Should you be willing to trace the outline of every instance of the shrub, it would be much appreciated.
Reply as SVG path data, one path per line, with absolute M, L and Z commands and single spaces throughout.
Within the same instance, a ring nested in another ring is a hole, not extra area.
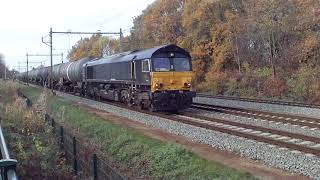
M 239 83 L 236 78 L 229 78 L 226 83 L 227 89 L 225 93 L 226 95 L 231 96 L 239 95 Z
M 286 86 L 284 81 L 283 81 L 279 78 L 271 78 L 273 77 L 269 78 L 264 82 L 263 87 L 264 94 L 269 97 L 276 98 L 274 97 L 280 98 L 284 93 L 286 89 Z
M 6 133 L 6 137 L 12 150 L 13 154 L 18 161 L 17 170 L 19 175 L 25 179 L 74 179 L 70 172 L 70 168 L 66 165 L 66 161 L 63 154 L 59 151 L 59 147 L 57 144 L 55 136 L 51 133 L 52 129 L 37 112 L 42 111 L 44 107 L 43 104 L 46 98 L 44 93 L 39 97 L 39 102 L 35 103 L 36 109 L 26 109 L 25 100 L 14 95 L 17 86 L 13 86 L 9 84 L 5 84 L 5 86 L 1 86 L 1 95 L 8 97 L 5 110 L 2 111 L 3 117 L 2 125 Z M 4 104 L 1 101 L 0 104 Z
M 288 93 L 292 98 L 301 100 L 305 100 L 309 102 L 318 103 L 320 102 L 320 77 L 319 73 L 320 71 L 320 67 L 314 67 L 302 66 L 296 74 L 291 77 L 287 79 L 286 83 L 289 88 Z
M 261 67 L 263 68 L 258 68 L 256 71 L 256 76 L 259 78 L 263 79 L 267 79 L 272 76 L 272 69 L 267 67 Z
M 221 72 L 219 73 L 208 73 L 206 79 L 206 86 L 209 90 L 211 92 L 214 94 L 219 95 L 224 94 L 224 93 L 226 86 L 227 77 L 227 73 Z

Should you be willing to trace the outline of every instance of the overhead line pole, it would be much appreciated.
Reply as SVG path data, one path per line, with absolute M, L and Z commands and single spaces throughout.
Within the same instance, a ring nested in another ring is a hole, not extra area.
M 26 57 L 27 61 L 27 85 L 28 83 L 28 64 L 31 63 L 39 63 L 43 64 L 41 63 L 45 61 L 37 62 L 29 62 L 29 58 L 30 56 L 41 57 L 46 57 L 50 56 L 52 59 L 52 56 L 61 56 L 61 60 L 63 64 L 63 53 L 59 54 L 48 54 L 50 55 L 46 54 L 29 54 L 27 53 L 26 55 L 27 59 Z
M 52 28 L 51 26 L 49 34 L 50 38 L 50 87 L 53 94 L 53 79 L 52 81 L 53 73 L 53 51 L 52 47 L 53 49 L 52 35 L 53 31 L 52 33 Z
M 27 85 L 29 85 L 29 81 L 28 72 L 28 62 L 29 64 L 28 59 L 28 53 L 26 54 L 27 66 Z
M 6 69 L 7 71 L 6 65 L 4 65 L 4 80 L 8 79 L 5 77 L 7 76 L 6 73 L 7 75 Z

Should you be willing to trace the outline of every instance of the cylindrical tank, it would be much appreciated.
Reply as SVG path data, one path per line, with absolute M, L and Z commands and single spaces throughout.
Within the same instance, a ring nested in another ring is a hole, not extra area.
M 28 73 L 28 79 L 32 81 L 34 72 L 33 70 L 29 70 Z
M 42 81 L 46 79 L 47 79 L 49 73 L 48 69 L 49 71 L 49 67 L 43 67 L 39 70 L 38 74 L 39 78 L 41 78 Z
M 66 77 L 66 81 L 67 80 L 71 82 L 81 82 L 82 80 L 82 76 L 83 66 L 85 63 L 94 59 L 93 57 L 86 57 L 77 61 L 71 62 L 66 66 L 66 68 L 62 74 L 64 74 L 64 77 Z
M 39 80 L 39 76 L 38 75 L 39 69 L 34 69 L 33 72 L 33 79 L 34 81 L 38 81 Z
M 68 73 L 68 69 L 70 65 L 74 63 L 75 62 L 67 62 L 69 63 L 65 63 L 61 65 L 60 70 L 60 78 L 61 76 L 64 80 L 65 81 L 69 81 L 67 73 Z
M 38 69 L 37 67 L 36 74 L 36 80 L 39 81 L 41 80 L 41 71 L 43 67 L 39 67 Z
M 55 65 L 51 68 L 53 68 L 52 71 L 53 80 L 55 81 L 59 81 L 60 77 L 60 70 L 61 64 L 56 64 L 58 65 Z

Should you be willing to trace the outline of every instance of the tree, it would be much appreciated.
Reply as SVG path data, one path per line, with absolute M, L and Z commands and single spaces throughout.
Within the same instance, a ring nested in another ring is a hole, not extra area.
M 298 7 L 296 1 L 278 0 L 251 0 L 250 5 L 247 10 L 249 13 L 249 17 L 252 21 L 250 22 L 253 30 L 259 34 L 255 41 L 263 42 L 258 44 L 262 47 L 262 53 L 263 58 L 269 62 L 271 67 L 273 71 L 273 77 L 277 76 L 276 75 L 276 70 L 280 60 L 285 59 L 284 55 L 285 50 L 290 47 L 292 43 L 295 43 L 295 38 L 291 38 L 294 36 L 294 27 L 297 20 Z
M 131 37 L 130 39 L 134 49 L 139 48 L 148 48 L 156 46 L 163 44 L 173 43 L 177 43 L 178 38 L 180 37 L 183 32 L 181 22 L 182 14 L 185 4 L 185 0 L 164 0 L 160 1 L 156 1 L 152 4 L 139 16 L 135 18 L 133 22 L 135 24 L 131 30 Z
M 117 39 L 111 39 L 107 37 L 102 36 L 99 34 L 95 34 L 97 35 L 93 35 L 89 38 L 82 39 L 77 42 L 72 48 L 68 55 L 68 57 L 71 61 L 75 61 L 80 59 L 86 57 L 90 56 L 95 58 L 99 58 L 103 57 L 103 54 L 105 50 L 107 54 L 114 54 L 119 52 L 120 50 L 119 46 L 120 48 L 119 40 Z
M 0 55 L 0 78 L 4 78 L 5 74 L 5 70 L 6 72 L 8 70 L 5 64 L 4 57 L 1 53 Z

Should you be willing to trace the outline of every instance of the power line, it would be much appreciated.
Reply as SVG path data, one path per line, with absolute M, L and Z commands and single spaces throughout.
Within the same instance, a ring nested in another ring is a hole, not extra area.
M 43 43 L 50 47 L 50 82 L 50 87 L 53 92 L 53 79 L 52 81 L 53 67 L 53 34 L 69 34 L 67 35 L 74 34 L 79 34 L 77 35 L 86 34 L 98 34 L 115 35 L 119 35 L 120 37 L 120 52 L 122 48 L 121 42 L 122 44 L 122 39 L 123 35 L 121 27 L 119 32 L 100 32 L 102 31 L 94 32 L 72 32 L 71 30 L 67 31 L 52 31 L 52 28 L 50 28 L 49 34 L 50 40 L 48 41 L 44 41 L 44 39 L 42 36 L 42 43 Z
M 26 75 L 27 77 L 27 86 L 29 82 L 28 81 L 29 81 L 28 74 L 28 67 L 29 63 L 41 63 L 42 66 L 42 62 L 29 62 L 29 57 L 46 57 L 50 56 L 52 61 L 52 56 L 61 56 L 62 64 L 63 62 L 63 53 L 59 54 L 54 54 L 50 53 L 50 55 L 44 54 L 28 54 L 27 52 L 26 56 L 27 70 Z M 51 50 L 52 52 L 52 49 Z

